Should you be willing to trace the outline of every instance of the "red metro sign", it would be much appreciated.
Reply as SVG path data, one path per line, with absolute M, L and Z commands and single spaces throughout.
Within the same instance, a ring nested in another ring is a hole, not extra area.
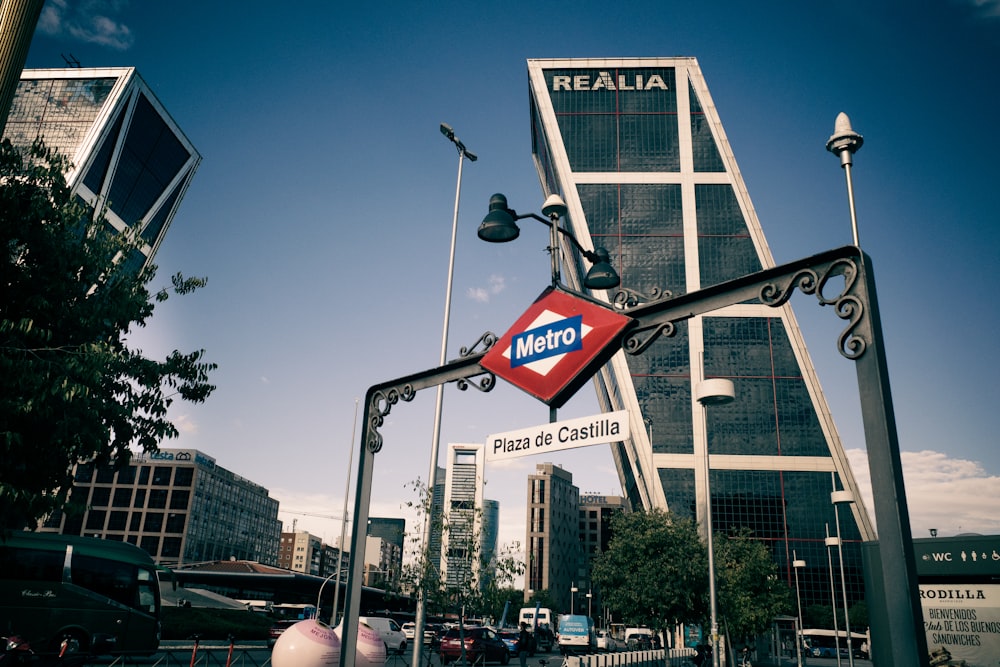
M 481 366 L 553 407 L 561 407 L 619 348 L 621 336 L 632 320 L 628 317 L 597 304 L 549 287 L 482 358 Z

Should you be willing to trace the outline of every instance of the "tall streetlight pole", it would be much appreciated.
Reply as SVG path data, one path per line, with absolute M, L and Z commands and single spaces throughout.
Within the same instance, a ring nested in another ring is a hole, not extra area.
M 454 144 L 458 152 L 458 171 L 454 207 L 444 311 L 442 339 L 440 351 L 440 366 L 444 366 L 447 359 L 447 351 L 453 283 L 454 265 L 461 186 L 464 161 L 474 162 L 478 159 L 475 154 L 467 150 L 463 143 L 458 139 L 450 125 L 441 122 L 440 130 L 443 135 Z M 433 530 L 433 497 L 435 481 L 437 475 L 444 384 L 437 386 L 431 450 L 428 475 L 428 496 L 429 506 L 425 518 L 423 536 L 423 553 L 425 559 L 430 560 L 430 546 Z M 413 649 L 413 667 L 420 667 L 422 642 L 426 618 L 426 597 L 422 586 L 419 591 L 415 614 L 415 639 Z
M 848 490 L 840 491 L 834 490 L 831 494 L 831 501 L 834 505 L 836 533 L 844 613 L 844 623 L 848 652 L 848 659 L 850 667 L 854 667 L 853 648 L 849 616 L 842 544 L 842 539 L 839 522 L 839 504 L 854 502 L 853 494 Z
M 836 658 L 838 667 L 841 667 L 840 647 L 839 630 L 837 616 L 837 608 L 832 555 L 832 546 L 839 546 L 839 538 L 831 536 L 829 532 L 829 525 L 826 523 L 826 534 L 825 543 L 827 548 L 828 558 L 828 564 L 830 576 L 831 601 L 833 620 Z
M 705 441 L 703 463 L 705 474 L 704 478 L 705 512 L 704 523 L 706 530 L 706 540 L 708 556 L 712 657 L 713 667 L 719 667 L 720 663 L 714 554 L 710 481 L 710 465 L 707 429 L 707 412 L 708 406 L 724 405 L 732 402 L 736 396 L 733 382 L 726 379 L 716 378 L 703 380 L 696 387 L 695 398 L 703 407 L 703 422 L 705 426 Z
M 333 609 L 330 622 L 331 626 L 336 626 L 339 603 L 339 598 L 346 534 L 348 503 L 351 478 L 351 470 L 353 462 L 354 447 L 356 432 L 357 419 L 359 400 L 355 399 L 354 425 L 352 428 L 352 432 L 349 457 L 347 469 L 348 475 L 346 484 L 342 518 L 342 527 L 339 548 L 337 569 L 336 570 L 336 580 L 337 582 L 334 594 L 334 598 Z M 317 605 L 317 616 L 319 611 L 319 605 Z
M 575 614 L 575 595 L 578 589 L 575 585 L 575 583 L 571 583 L 570 591 L 571 595 L 570 615 Z
M 795 551 L 793 549 L 793 566 L 795 578 L 797 609 L 797 624 L 795 636 L 797 666 L 802 667 L 802 613 L 798 571 L 806 567 L 806 561 L 798 559 Z

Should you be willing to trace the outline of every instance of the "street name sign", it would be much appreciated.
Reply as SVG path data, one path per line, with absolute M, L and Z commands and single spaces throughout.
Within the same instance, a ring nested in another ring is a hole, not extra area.
M 608 413 L 545 424 L 513 431 L 489 435 L 486 441 L 485 458 L 487 462 L 512 459 L 518 457 L 620 441 L 629 437 L 628 411 L 617 411 Z
M 481 366 L 549 405 L 558 408 L 620 348 L 622 334 L 632 322 L 631 318 L 599 304 L 549 286 L 482 358 Z

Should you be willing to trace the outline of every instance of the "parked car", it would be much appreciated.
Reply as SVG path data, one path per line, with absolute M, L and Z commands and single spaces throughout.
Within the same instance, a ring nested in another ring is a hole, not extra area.
M 392 618 L 384 617 L 362 616 L 358 620 L 378 632 L 384 643 L 388 652 L 401 653 L 405 651 L 407 644 L 407 639 L 399 625 Z
M 510 660 L 511 653 L 507 646 L 494 630 L 487 627 L 478 626 L 464 628 L 464 638 L 466 657 L 469 662 L 498 662 L 502 665 L 507 665 Z M 443 636 L 439 650 L 442 662 L 446 664 L 461 658 L 462 646 L 459 628 L 452 628 Z
M 286 629 L 300 621 L 296 620 L 277 620 L 269 629 L 267 642 L 268 648 L 273 648 L 278 638 Z
M 608 630 L 598 630 L 596 639 L 598 651 L 605 652 L 614 652 L 623 651 L 625 647 L 624 643 L 615 638 Z

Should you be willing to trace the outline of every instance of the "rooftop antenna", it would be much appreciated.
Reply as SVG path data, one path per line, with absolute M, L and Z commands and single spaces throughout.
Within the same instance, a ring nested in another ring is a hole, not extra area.
M 81 68 L 82 66 L 80 62 L 73 54 L 69 54 L 68 58 L 65 54 L 60 54 L 67 66 L 73 68 Z

